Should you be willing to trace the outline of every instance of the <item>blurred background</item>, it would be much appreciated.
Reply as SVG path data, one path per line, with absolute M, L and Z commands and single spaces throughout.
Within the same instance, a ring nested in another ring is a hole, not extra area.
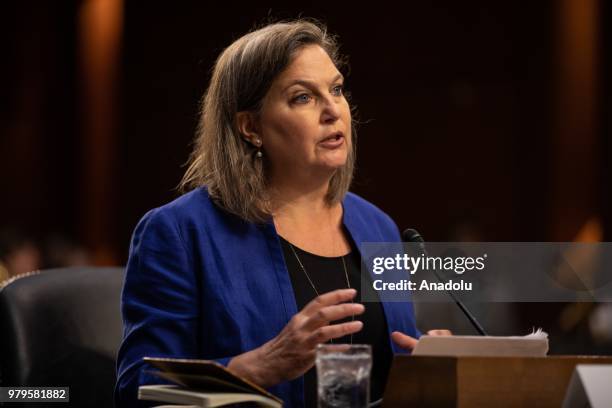
M 401 228 L 414 227 L 429 241 L 612 241 L 612 74 L 612 5 L 602 0 L 571 0 L 520 2 L 380 2 L 361 8 L 350 2 L 313 2 L 290 6 L 283 2 L 254 5 L 196 1 L 173 2 L 104 0 L 9 2 L 2 5 L 2 36 L 7 42 L 0 67 L 3 94 L 0 113 L 0 279 L 36 269 L 72 265 L 125 265 L 131 232 L 145 211 L 175 199 L 198 119 L 198 106 L 216 56 L 242 34 L 269 21 L 303 16 L 321 19 L 340 39 L 343 53 L 351 58 L 346 85 L 359 112 L 358 145 L 358 172 L 352 189 L 390 214 Z M 551 342 L 552 352 L 612 353 L 612 312 L 607 305 L 580 304 L 492 305 L 475 308 L 494 334 L 521 333 L 541 325 L 559 340 Z M 440 325 L 469 333 L 458 316 L 424 309 L 419 315 L 425 330 Z

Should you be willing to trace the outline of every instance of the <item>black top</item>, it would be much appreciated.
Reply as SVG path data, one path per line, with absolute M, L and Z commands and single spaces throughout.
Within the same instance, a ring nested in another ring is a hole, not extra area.
M 363 322 L 362 330 L 354 334 L 352 340 L 353 344 L 371 344 L 373 364 L 371 375 L 370 399 L 374 401 L 382 397 L 392 358 L 388 330 L 383 308 L 381 302 L 369 302 L 364 304 L 366 312 L 354 318 Z M 321 294 L 338 289 L 347 288 L 347 284 L 341 257 L 323 257 L 304 251 L 297 247 L 293 246 L 298 257 L 310 277 L 318 293 Z M 285 260 L 295 295 L 298 312 L 317 296 L 291 249 L 290 243 L 281 237 L 281 241 Z M 359 253 L 352 244 L 351 253 L 344 255 L 350 286 L 358 291 L 354 300 L 360 303 L 362 286 L 361 279 L 361 262 Z M 314 366 L 304 376 L 304 395 L 306 407 L 317 407 L 317 397 L 316 370 Z M 368 291 L 369 299 L 377 295 L 370 284 L 364 284 L 363 288 Z M 335 344 L 351 342 L 351 335 L 332 340 Z M 353 317 L 349 317 L 334 323 L 351 321 Z

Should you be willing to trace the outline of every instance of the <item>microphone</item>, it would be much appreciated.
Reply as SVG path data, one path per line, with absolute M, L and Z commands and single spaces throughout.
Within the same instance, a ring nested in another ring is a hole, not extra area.
M 446 290 L 446 292 L 453 300 L 480 335 L 487 336 L 486 332 L 473 315 L 461 301 L 450 290 Z M 402 239 L 404 242 L 415 243 L 426 257 L 427 255 L 424 239 L 422 237 L 415 229 L 406 229 L 402 234 Z M 440 283 L 445 283 L 444 279 L 443 279 L 434 268 L 432 271 Z

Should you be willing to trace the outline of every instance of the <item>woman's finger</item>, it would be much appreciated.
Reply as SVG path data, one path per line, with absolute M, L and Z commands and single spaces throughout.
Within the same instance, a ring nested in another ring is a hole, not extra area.
M 400 347 L 406 350 L 411 350 L 415 347 L 418 342 L 418 340 L 412 337 L 397 331 L 396 331 L 391 334 L 392 340 Z
M 303 308 L 301 313 L 309 316 L 316 312 L 320 309 L 324 307 L 333 305 L 345 302 L 352 300 L 355 296 L 357 292 L 355 289 L 350 288 L 348 289 L 342 289 L 331 291 L 318 296 L 310 302 Z
M 364 305 L 357 303 L 343 303 L 343 304 L 328 306 L 320 309 L 312 314 L 304 323 L 304 329 L 312 331 L 319 327 L 330 324 L 329 322 L 337 321 L 350 316 L 359 315 L 364 313 L 365 309 Z
M 331 339 L 339 338 L 360 331 L 364 324 L 359 320 L 350 322 L 332 325 L 323 326 L 314 331 L 308 338 L 306 342 L 310 348 L 314 348 L 319 344 L 324 343 Z

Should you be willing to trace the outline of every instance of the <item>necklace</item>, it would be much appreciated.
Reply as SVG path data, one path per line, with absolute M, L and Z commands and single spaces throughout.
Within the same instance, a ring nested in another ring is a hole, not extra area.
M 287 241 L 299 265 L 313 289 L 316 295 L 319 296 L 319 293 L 314 284 L 312 280 L 306 270 L 306 269 L 298 256 L 293 245 L 288 241 Z M 351 288 L 344 256 L 342 256 L 341 259 L 346 280 L 347 286 L 349 289 Z M 350 344 L 353 345 L 353 333 L 351 333 L 350 338 Z M 353 313 L 351 321 L 354 321 L 355 316 Z M 334 343 L 333 339 L 330 339 L 330 343 L 333 344 Z M 352 300 L 351 303 L 355 303 Z

